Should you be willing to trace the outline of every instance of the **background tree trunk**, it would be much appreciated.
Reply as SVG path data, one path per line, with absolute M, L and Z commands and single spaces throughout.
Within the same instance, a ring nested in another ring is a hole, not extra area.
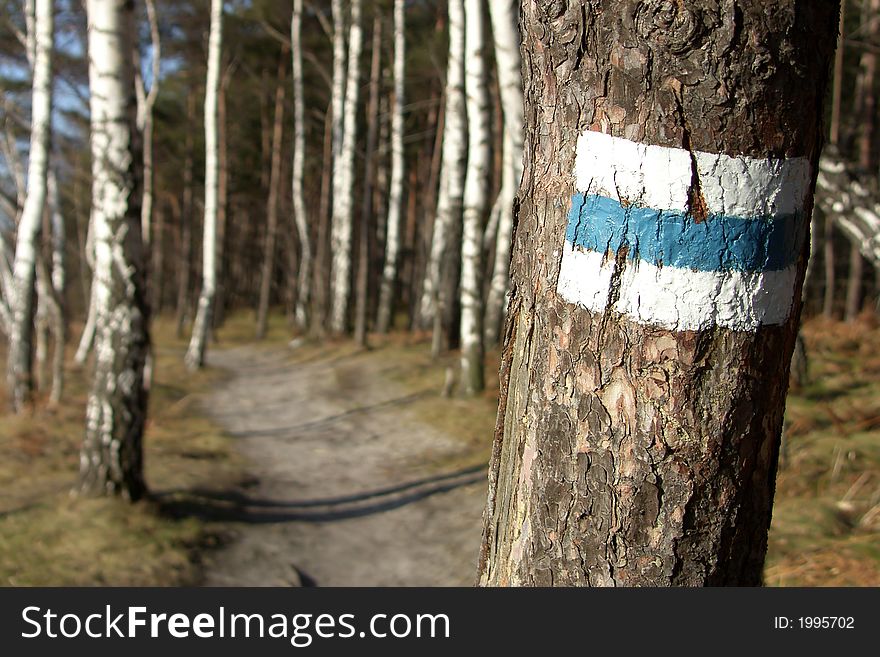
M 381 48 L 382 26 L 381 16 L 377 13 L 374 18 L 373 29 L 369 93 L 367 108 L 367 134 L 365 156 L 362 208 L 358 243 L 359 251 L 356 290 L 355 328 L 354 337 L 357 344 L 367 346 L 367 311 L 369 291 L 369 269 L 371 256 L 370 237 L 374 209 L 373 204 L 374 175 L 379 127 L 379 101 L 381 66 Z
M 274 110 L 274 122 L 272 131 L 269 194 L 267 205 L 267 226 L 263 251 L 261 280 L 258 306 L 256 335 L 257 339 L 263 339 L 267 331 L 268 315 L 274 271 L 278 226 L 278 219 L 281 165 L 281 153 L 283 133 L 283 122 L 285 91 L 285 68 L 287 53 L 285 49 L 279 62 Z
M 491 154 L 491 134 L 485 58 L 483 3 L 479 0 L 465 0 L 465 70 L 466 104 L 468 123 L 468 157 L 463 202 L 462 266 L 460 292 L 461 306 L 460 330 L 461 346 L 461 373 L 462 391 L 467 395 L 476 394 L 484 389 L 483 342 L 483 230 L 488 202 L 489 173 Z
M 21 217 L 18 224 L 13 272 L 13 293 L 10 303 L 12 320 L 7 358 L 7 382 L 10 402 L 14 412 L 21 412 L 30 401 L 33 384 L 33 320 L 35 308 L 35 269 L 38 250 L 38 242 L 46 200 L 51 128 L 53 40 L 54 36 L 54 8 L 51 0 L 36 0 L 35 9 L 30 149 L 28 163 L 27 190 Z
M 204 106 L 205 150 L 205 199 L 202 248 L 203 252 L 202 283 L 191 339 L 185 357 L 186 367 L 191 371 L 201 368 L 204 364 L 207 341 L 211 325 L 216 289 L 217 261 L 217 239 L 219 167 L 218 126 L 218 101 L 223 33 L 223 0 L 212 0 L 209 38 L 206 88 Z
M 391 147 L 392 159 L 387 221 L 385 257 L 380 286 L 378 322 L 378 331 L 385 333 L 391 327 L 395 287 L 399 257 L 404 175 L 404 152 L 403 139 L 404 125 L 403 108 L 405 101 L 405 29 L 404 0 L 394 0 L 394 61 L 393 65 L 394 99 L 391 129 Z
M 513 228 L 513 205 L 522 174 L 523 124 L 523 98 L 520 54 L 519 49 L 520 38 L 518 26 L 519 4 L 516 0 L 490 0 L 489 4 L 495 48 L 495 55 L 504 121 L 502 181 L 496 205 L 498 224 L 495 242 L 495 254 L 486 306 L 484 333 L 486 347 L 497 343 L 506 304 L 506 297 L 509 287 L 509 267 Z
M 837 26 L 838 2 L 803 4 L 792 0 L 745 0 L 732 4 L 606 1 L 523 5 L 527 153 L 512 268 L 514 292 L 506 326 L 500 401 L 479 577 L 482 585 L 754 585 L 760 583 L 767 541 L 789 364 L 800 316 L 800 291 L 807 255 L 806 235 L 819 152 L 822 99 Z M 705 264 L 673 227 L 668 240 L 660 234 L 674 213 L 704 245 L 711 230 L 719 235 Z M 731 241 L 726 226 L 784 227 L 785 238 L 761 236 Z M 623 217 L 634 222 L 603 239 L 602 227 Z M 740 195 L 737 171 L 754 182 Z
M 448 0 L 449 31 L 449 47 L 446 76 L 444 123 L 438 200 L 431 239 L 431 245 L 419 307 L 419 327 L 424 328 L 435 326 L 435 354 L 440 348 L 443 312 L 438 306 L 453 301 L 442 298 L 451 286 L 453 294 L 457 287 L 458 255 L 460 251 L 461 217 L 465 169 L 467 158 L 467 123 L 464 86 L 465 52 L 465 41 L 464 6 L 462 0 Z M 455 283 L 444 286 L 444 273 Z
M 348 45 L 342 139 L 338 160 L 338 166 L 334 165 L 334 186 L 331 237 L 332 244 L 331 285 L 331 331 L 338 334 L 346 332 L 348 325 L 348 307 L 351 289 L 352 242 L 353 225 L 354 153 L 356 144 L 357 112 L 359 93 L 359 73 L 362 42 L 361 13 L 361 0 L 352 0 Z
M 304 99 L 301 38 L 302 0 L 294 0 L 291 25 L 292 78 L 294 101 L 294 137 L 292 171 L 292 199 L 295 223 L 299 238 L 300 254 L 297 278 L 297 295 L 294 316 L 297 324 L 302 331 L 308 327 L 308 319 L 312 273 L 312 252 L 308 218 L 303 190 L 303 181 L 305 157 L 305 140 Z

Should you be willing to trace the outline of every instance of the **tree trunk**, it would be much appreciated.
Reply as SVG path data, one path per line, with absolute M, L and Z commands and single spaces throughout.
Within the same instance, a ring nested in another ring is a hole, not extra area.
M 336 185 L 333 196 L 332 231 L 331 300 L 331 331 L 337 334 L 346 332 L 348 325 L 348 310 L 351 288 L 354 176 L 354 153 L 356 144 L 357 112 L 359 92 L 359 70 L 362 41 L 361 14 L 361 0 L 352 0 L 347 60 L 342 141 L 338 159 L 338 166 L 334 165 L 334 181 Z
M 187 369 L 194 371 L 203 367 L 209 331 L 212 325 L 212 315 L 216 291 L 218 196 L 219 171 L 218 158 L 218 95 L 219 91 L 222 44 L 223 0 L 212 0 L 204 110 L 205 138 L 205 195 L 202 248 L 203 252 L 202 283 L 197 312 L 188 349 L 184 358 Z
M 323 334 L 326 328 L 326 324 L 329 290 L 329 245 L 331 213 L 331 193 L 334 156 L 333 129 L 335 125 L 333 104 L 333 100 L 325 114 L 319 215 L 316 238 L 314 277 L 313 283 L 314 287 L 310 332 L 318 337 Z
M 228 132 L 226 116 L 226 95 L 233 68 L 230 64 L 221 77 L 217 102 L 218 162 L 217 223 L 216 246 L 216 289 L 212 315 L 213 319 L 212 324 L 213 328 L 217 328 L 223 325 L 227 303 L 228 259 L 227 243 L 228 225 Z
M 823 301 L 823 315 L 830 319 L 834 317 L 836 293 L 836 270 L 833 229 L 834 223 L 833 219 L 831 215 L 826 215 L 824 226 L 824 245 L 823 249 L 824 261 L 825 287 Z
M 524 5 L 522 18 L 527 130 L 526 160 L 512 266 L 514 291 L 506 324 L 501 394 L 479 571 L 482 585 L 759 585 L 766 549 L 789 366 L 800 316 L 800 292 L 807 255 L 806 236 L 821 140 L 821 109 L 837 24 L 838 2 L 804 4 L 795 0 L 741 0 L 736 3 L 603 1 Z
M 405 29 L 404 0 L 394 0 L 394 61 L 393 65 L 394 87 L 394 100 L 391 131 L 392 166 L 386 227 L 386 247 L 380 287 L 378 325 L 379 332 L 386 333 L 392 324 L 392 318 L 394 295 L 400 249 L 401 218 L 402 214 L 404 170 L 404 156 L 403 137 L 404 127 L 403 106 L 405 102 Z
M 33 385 L 33 319 L 35 308 L 35 268 L 38 249 L 38 241 L 46 200 L 49 151 L 51 128 L 53 40 L 54 32 L 53 0 L 36 0 L 35 9 L 31 128 L 26 197 L 17 230 L 15 256 L 13 266 L 13 295 L 10 302 L 12 320 L 7 358 L 7 381 L 9 397 L 13 411 L 20 412 L 30 403 Z
M 506 298 L 509 287 L 509 269 L 513 227 L 513 208 L 517 189 L 522 175 L 523 124 L 523 103 L 521 61 L 519 53 L 518 4 L 515 0 L 490 0 L 489 7 L 495 46 L 495 55 L 504 120 L 502 182 L 496 205 L 498 224 L 495 240 L 495 255 L 486 307 L 484 337 L 486 346 L 497 344 L 506 304 Z
M 143 238 L 146 245 L 151 242 L 151 233 L 154 201 L 153 146 L 153 108 L 158 95 L 161 70 L 161 43 L 157 16 L 154 0 L 144 0 L 150 29 L 151 43 L 151 81 L 149 93 L 144 93 L 140 72 L 136 70 L 136 79 L 138 83 L 138 126 L 143 134 L 143 198 L 141 210 L 141 222 Z
M 133 3 L 122 3 L 115 0 L 87 0 L 88 40 L 94 198 L 99 202 L 94 211 L 95 259 L 94 296 L 96 306 L 95 369 L 86 412 L 86 431 L 80 457 L 79 492 L 92 495 L 120 495 L 133 501 L 145 493 L 142 441 L 147 408 L 144 368 L 150 345 L 144 275 L 145 258 L 140 227 L 142 164 L 135 113 L 134 79 L 129 49 L 134 37 Z
M 51 299 L 49 321 L 53 337 L 52 383 L 49 400 L 50 404 L 56 405 L 61 401 L 64 387 L 64 362 L 67 333 L 67 324 L 65 295 L 66 281 L 66 260 L 65 256 L 66 242 L 65 223 L 61 208 L 55 171 L 50 167 L 47 180 L 48 203 L 50 211 L 51 243 L 51 268 L 48 274 L 51 286 Z
M 445 309 L 441 310 L 440 305 L 448 306 L 452 299 L 443 297 L 452 287 L 453 295 L 457 285 L 457 267 L 460 244 L 460 227 L 465 170 L 467 155 L 467 122 L 465 100 L 464 80 L 465 32 L 463 0 L 449 0 L 448 6 L 449 24 L 449 50 L 447 62 L 444 121 L 439 192 L 431 242 L 431 247 L 419 306 L 420 312 L 419 326 L 424 329 L 441 324 Z M 443 286 L 444 271 L 456 284 Z M 435 330 L 435 344 L 440 342 L 439 330 Z M 447 258 L 450 253 L 455 257 Z
M 297 278 L 297 295 L 294 315 L 296 323 L 302 331 L 308 327 L 308 312 L 309 308 L 312 271 L 312 252 L 308 218 L 303 189 L 303 181 L 305 157 L 305 133 L 303 76 L 301 34 L 302 0 L 294 0 L 291 25 L 292 78 L 294 101 L 294 137 L 292 171 L 292 199 L 295 223 L 299 238 L 300 254 Z
M 371 255 L 370 236 L 373 211 L 373 197 L 375 162 L 377 155 L 377 144 L 379 128 L 379 101 L 381 66 L 381 51 L 382 23 L 381 16 L 377 13 L 374 19 L 369 94 L 367 109 L 367 139 L 366 143 L 362 206 L 359 236 L 359 250 L 356 293 L 355 330 L 354 338 L 357 344 L 367 347 L 367 311 L 369 291 L 369 268 Z
M 190 290 L 192 250 L 193 192 L 194 145 L 191 135 L 188 130 L 185 139 L 185 157 L 182 174 L 183 180 L 183 198 L 179 213 L 180 242 L 177 257 L 178 279 L 178 288 L 176 308 L 176 335 L 182 338 L 184 326 L 189 317 L 190 311 Z M 190 94 L 187 100 L 187 125 L 195 125 L 195 94 Z
M 850 247 L 848 276 L 845 303 L 844 320 L 848 322 L 854 321 L 858 316 L 861 310 L 862 300 L 862 279 L 864 267 L 864 261 L 861 255 L 858 244 L 851 243 Z
M 465 0 L 465 63 L 466 104 L 468 123 L 468 159 L 463 201 L 462 267 L 460 292 L 461 306 L 460 334 L 461 340 L 461 380 L 463 394 L 472 395 L 484 390 L 483 341 L 483 264 L 482 237 L 487 207 L 491 152 L 491 133 L 483 32 L 483 8 L 481 0 Z

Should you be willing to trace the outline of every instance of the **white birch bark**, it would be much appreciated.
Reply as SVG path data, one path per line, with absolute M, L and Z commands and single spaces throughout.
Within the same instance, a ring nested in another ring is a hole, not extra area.
M 331 331 L 338 334 L 346 332 L 351 288 L 353 209 L 354 153 L 356 143 L 357 111 L 359 92 L 358 84 L 362 41 L 361 12 L 361 0 L 352 0 L 346 75 L 342 142 L 334 179 L 336 186 L 334 190 L 331 239 L 332 249 L 331 278 L 332 297 L 331 310 Z
M 469 395 L 484 389 L 483 338 L 482 234 L 488 199 L 487 189 L 491 152 L 491 134 L 484 51 L 485 45 L 483 34 L 484 25 L 482 0 L 465 0 L 465 79 L 468 128 L 468 155 L 463 204 L 462 265 L 460 295 L 461 305 L 460 331 L 461 335 L 461 365 L 463 392 Z
M 295 223 L 299 237 L 300 247 L 300 258 L 297 283 L 297 296 L 295 310 L 295 321 L 302 330 L 308 326 L 308 315 L 312 260 L 312 253 L 308 225 L 308 219 L 303 190 L 303 182 L 305 155 L 305 138 L 301 28 L 301 20 L 303 8 L 303 0 L 294 0 L 291 22 L 291 40 L 294 125 L 294 139 L 292 165 L 292 200 Z
M 447 64 L 445 95 L 445 112 L 439 192 L 430 251 L 419 308 L 419 324 L 425 329 L 434 322 L 438 310 L 444 256 L 449 248 L 458 249 L 456 237 L 461 214 L 467 147 L 467 122 L 464 87 L 464 63 L 465 41 L 464 7 L 462 0 L 449 0 L 448 7 L 449 29 L 449 50 Z
M 518 25 L 519 2 L 515 0 L 489 0 L 489 6 L 504 123 L 503 148 L 503 173 L 501 189 L 496 204 L 498 225 L 495 234 L 495 255 L 486 305 L 484 333 L 486 346 L 497 343 L 506 304 L 506 299 L 509 286 L 509 270 L 513 228 L 513 205 L 522 174 L 523 142 L 523 92 L 521 71 L 520 40 Z
M 136 71 L 138 110 L 138 126 L 143 135 L 143 166 L 144 176 L 141 215 L 142 234 L 145 243 L 149 245 L 151 238 L 151 227 L 153 211 L 153 127 L 154 123 L 153 110 L 159 89 L 159 80 L 161 68 L 161 43 L 157 16 L 154 0 L 144 0 L 150 29 L 151 41 L 151 82 L 149 92 L 145 91 L 140 71 Z
M 403 138 L 404 126 L 403 107 L 405 103 L 405 0 L 394 0 L 394 57 L 393 68 L 394 90 L 394 102 L 391 127 L 391 175 L 386 232 L 386 243 L 385 258 L 380 287 L 378 326 L 380 332 L 387 332 L 391 324 L 393 298 L 400 250 L 400 229 L 402 210 L 404 171 L 404 155 Z
M 345 38 L 346 16 L 344 0 L 332 0 L 331 7 L 333 26 L 332 40 L 333 60 L 333 67 L 331 97 L 332 113 L 332 146 L 334 173 L 339 164 L 339 157 L 342 148 L 343 136 L 344 111 L 346 87 L 346 42 Z M 335 181 L 333 192 L 336 192 Z
M 147 399 L 143 370 L 149 350 L 147 305 L 145 300 L 144 255 L 140 223 L 141 155 L 137 149 L 135 95 L 131 51 L 134 28 L 133 3 L 122 0 L 87 0 L 91 130 L 93 221 L 95 260 L 92 297 L 95 304 L 95 360 L 93 380 L 86 411 L 86 430 L 80 457 L 79 492 L 91 495 L 118 495 L 137 500 L 144 492 L 142 445 Z
M 219 89 L 222 41 L 223 0 L 212 0 L 205 101 L 204 106 L 205 140 L 205 201 L 204 206 L 202 285 L 196 317 L 190 342 L 185 358 L 186 367 L 192 371 L 200 368 L 204 363 L 207 339 L 211 324 L 214 299 L 216 291 L 216 274 L 218 187 L 218 96 Z
M 33 65 L 31 131 L 26 196 L 17 232 L 15 256 L 13 267 L 14 289 L 10 305 L 12 318 L 7 365 L 7 380 L 10 399 L 13 409 L 19 413 L 30 400 L 32 385 L 32 361 L 33 317 L 35 301 L 35 270 L 39 236 L 46 199 L 52 99 L 52 58 L 54 27 L 53 0 L 35 0 L 35 35 Z

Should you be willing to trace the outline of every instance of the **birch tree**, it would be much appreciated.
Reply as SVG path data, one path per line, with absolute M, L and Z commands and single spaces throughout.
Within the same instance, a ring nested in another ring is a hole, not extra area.
M 143 136 L 143 197 L 141 209 L 142 216 L 141 221 L 144 242 L 149 244 L 151 240 L 151 227 L 154 201 L 153 186 L 154 182 L 153 165 L 153 141 L 154 125 L 153 110 L 159 90 L 159 81 L 161 70 L 161 42 L 157 15 L 154 0 L 144 0 L 150 30 L 151 46 L 151 77 L 149 91 L 146 91 L 142 75 L 138 67 L 135 72 L 136 89 L 138 105 L 138 127 Z M 157 248 L 161 248 L 161 243 Z
M 465 0 L 465 73 L 466 107 L 468 123 L 468 156 L 463 201 L 463 226 L 461 264 L 461 315 L 460 324 L 461 346 L 461 378 L 464 394 L 471 395 L 484 389 L 483 344 L 483 277 L 482 238 L 485 215 L 488 203 L 488 179 L 491 151 L 491 132 L 486 77 L 483 10 L 482 0 Z
M 79 492 L 90 495 L 119 495 L 134 501 L 145 493 L 142 443 L 147 407 L 144 367 L 150 346 L 144 270 L 145 260 L 140 221 L 141 155 L 138 148 L 134 79 L 130 46 L 134 37 L 133 3 L 120 0 L 87 0 L 93 202 L 95 261 L 93 285 L 96 315 L 94 372 L 86 410 L 86 430 L 80 457 Z
M 27 32 L 33 34 L 33 55 L 31 131 L 26 194 L 18 226 L 13 271 L 13 287 L 11 301 L 11 320 L 7 370 L 7 381 L 10 401 L 14 411 L 21 412 L 30 401 L 33 384 L 32 360 L 33 318 L 35 307 L 35 278 L 38 243 L 46 201 L 51 125 L 52 91 L 52 70 L 54 21 L 52 0 L 36 0 L 34 7 L 34 29 Z
M 394 292 L 397 273 L 401 239 L 401 226 L 404 174 L 404 153 L 403 138 L 404 126 L 403 107 L 405 103 L 405 0 L 394 0 L 394 55 L 393 66 L 394 100 L 391 123 L 391 172 L 386 229 L 386 243 L 384 263 L 380 285 L 378 320 L 378 331 L 387 332 L 391 324 Z
M 291 40 L 294 138 L 292 164 L 292 200 L 295 224 L 298 232 L 300 247 L 300 258 L 297 279 L 297 296 L 294 317 L 297 324 L 302 330 L 308 326 L 308 312 L 310 300 L 312 269 L 312 253 L 308 218 L 303 190 L 303 183 L 305 156 L 305 136 L 301 22 L 302 24 L 303 0 L 294 0 L 291 22 Z
M 465 29 L 463 0 L 450 0 L 448 4 L 449 32 L 449 47 L 446 76 L 444 122 L 439 191 L 430 251 L 419 307 L 419 323 L 424 329 L 435 324 L 435 337 L 439 339 L 439 331 L 436 327 L 442 320 L 441 304 L 444 308 L 453 300 L 448 297 L 450 285 L 443 286 L 443 274 L 447 273 L 449 278 L 456 279 L 455 275 L 448 271 L 457 265 L 459 249 L 461 217 L 465 170 L 467 159 L 467 119 L 465 102 L 464 79 Z M 452 262 L 445 262 L 449 253 L 453 253 Z M 435 338 L 435 351 L 439 349 Z
M 331 238 L 332 245 L 331 282 L 331 330 L 338 334 L 347 331 L 348 309 L 351 293 L 352 239 L 353 227 L 354 153 L 356 144 L 357 110 L 359 94 L 359 79 L 360 57 L 362 45 L 361 0 L 352 0 L 349 30 L 345 95 L 343 105 L 343 126 L 341 144 L 338 155 L 338 166 L 334 165 L 334 187 Z
M 223 0 L 212 0 L 209 38 L 204 111 L 205 137 L 205 193 L 202 252 L 202 286 L 190 343 L 185 358 L 186 367 L 192 371 L 203 366 L 208 335 L 212 322 L 212 314 L 216 290 L 217 263 L 218 169 L 218 99 L 222 46 Z
M 773 496 L 789 364 L 799 324 L 801 289 L 808 252 L 807 234 L 821 138 L 821 107 L 837 24 L 838 2 L 802 3 L 797 0 L 740 0 L 735 3 L 580 1 L 552 5 L 524 4 L 522 17 L 527 141 L 512 269 L 514 289 L 505 332 L 501 394 L 479 571 L 482 585 L 755 585 L 761 582 Z
M 509 267 L 513 228 L 513 205 L 522 174 L 523 120 L 523 98 L 519 31 L 518 26 L 519 4 L 518 0 L 489 0 L 489 6 L 503 116 L 503 160 L 501 188 L 493 209 L 498 222 L 495 238 L 495 254 L 486 306 L 484 328 L 485 342 L 487 346 L 497 342 L 509 286 Z

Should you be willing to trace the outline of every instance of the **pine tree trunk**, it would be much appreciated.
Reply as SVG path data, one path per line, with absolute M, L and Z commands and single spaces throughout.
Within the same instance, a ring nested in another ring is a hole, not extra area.
M 262 272 L 260 282 L 260 290 L 258 306 L 256 335 L 257 339 L 263 339 L 267 333 L 268 315 L 274 270 L 278 228 L 278 212 L 280 185 L 284 103 L 286 86 L 284 78 L 287 53 L 284 49 L 279 65 L 275 97 L 274 116 L 271 145 L 272 152 L 270 167 L 269 192 L 267 207 L 267 226 L 263 251 Z
M 741 0 L 737 3 L 582 1 L 548 4 L 524 3 L 522 20 L 527 142 L 512 269 L 514 291 L 505 331 L 502 386 L 478 579 L 482 585 L 759 585 L 766 550 L 789 365 L 799 323 L 801 286 L 807 255 L 807 232 L 821 140 L 821 109 L 837 24 L 838 2 L 802 3 L 797 0 Z
M 227 299 L 228 263 L 227 241 L 228 237 L 228 132 L 226 116 L 226 95 L 233 67 L 229 65 L 221 78 L 218 94 L 217 106 L 218 134 L 218 171 L 216 255 L 217 270 L 216 277 L 216 289 L 212 315 L 213 319 L 212 326 L 216 329 L 224 324 Z
M 134 37 L 133 3 L 121 3 L 116 0 L 87 0 L 89 71 L 92 133 L 93 197 L 99 202 L 94 210 L 95 261 L 94 296 L 96 306 L 95 369 L 86 412 L 86 432 L 81 452 L 79 492 L 91 495 L 120 495 L 134 501 L 145 492 L 142 442 L 147 406 L 144 367 L 150 346 L 144 274 L 145 258 L 140 227 L 141 209 L 142 162 L 136 125 L 134 82 L 130 50 Z
M 345 333 L 348 327 L 348 314 L 351 292 L 354 174 L 354 154 L 356 143 L 357 113 L 359 90 L 359 73 L 362 42 L 361 13 L 361 0 L 352 0 L 348 45 L 342 139 L 338 157 L 338 166 L 334 164 L 334 188 L 332 222 L 331 307 L 330 328 L 336 334 Z
M 823 299 L 823 314 L 826 318 L 830 319 L 834 317 L 835 310 L 836 288 L 836 269 L 834 243 L 834 224 L 832 215 L 827 215 L 824 224 L 824 245 L 823 249 L 824 261 L 824 269 L 825 287 Z
M 848 275 L 845 302 L 844 320 L 848 322 L 854 321 L 858 316 L 861 310 L 862 300 L 862 279 L 864 267 L 864 260 L 860 252 L 858 244 L 852 243 L 850 247 Z
M 516 193 L 522 174 L 523 124 L 523 100 L 521 66 L 519 51 L 520 38 L 517 22 L 519 11 L 516 0 L 490 0 L 489 4 L 495 48 L 495 55 L 504 120 L 502 182 L 496 203 L 498 224 L 495 240 L 495 255 L 486 305 L 484 336 L 486 347 L 498 342 L 509 286 L 509 268 L 513 229 L 513 209 Z
M 461 259 L 462 265 L 460 293 L 461 313 L 460 326 L 462 391 L 467 395 L 476 394 L 484 389 L 483 340 L 483 229 L 487 208 L 491 153 L 491 131 L 483 32 L 483 6 L 481 0 L 465 0 L 465 70 L 466 104 L 468 123 L 468 159 L 463 201 L 463 230 Z
M 193 190 L 194 146 L 191 134 L 187 131 L 185 138 L 185 156 L 182 175 L 183 179 L 183 196 L 182 203 L 179 209 L 179 223 L 180 239 L 177 257 L 178 286 L 176 308 L 176 333 L 177 337 L 183 337 L 185 325 L 190 315 L 190 286 L 192 267 L 193 248 L 192 243 L 193 205 Z M 196 112 L 195 103 L 195 94 L 191 94 L 187 101 L 187 125 L 194 125 Z
M 431 240 L 431 245 L 419 307 L 420 311 L 419 327 L 426 328 L 439 325 L 442 331 L 443 316 L 452 312 L 447 307 L 453 298 L 445 298 L 451 287 L 453 295 L 457 286 L 458 254 L 460 250 L 460 228 L 465 169 L 467 158 L 467 125 L 464 72 L 465 68 L 465 25 L 463 0 L 448 0 L 449 29 L 449 49 L 447 63 L 441 169 L 437 205 Z M 444 286 L 444 274 L 455 282 Z M 440 342 L 439 330 L 435 330 L 435 344 Z
M 300 253 L 297 281 L 297 295 L 294 315 L 296 323 L 302 331 L 307 328 L 309 319 L 308 314 L 309 309 L 312 272 L 312 253 L 309 223 L 303 189 L 303 181 L 305 157 L 305 133 L 303 76 L 301 34 L 302 0 L 294 0 L 291 25 L 292 78 L 294 101 L 294 137 L 292 171 L 292 199 L 295 223 L 299 237 Z
M 404 170 L 404 159 L 403 136 L 404 129 L 403 106 L 405 102 L 405 29 L 404 0 L 394 0 L 394 60 L 393 64 L 394 94 L 391 134 L 392 165 L 386 228 L 385 255 L 380 286 L 378 321 L 377 329 L 383 333 L 388 331 L 392 322 L 393 303 L 400 249 L 401 218 L 402 214 Z
M 223 0 L 212 0 L 204 110 L 205 138 L 205 197 L 202 248 L 202 286 L 190 342 L 184 359 L 187 369 L 194 372 L 203 366 L 207 342 L 212 320 L 216 289 L 217 261 L 217 237 L 219 168 L 218 127 L 218 100 L 222 46 Z
M 382 23 L 381 16 L 377 13 L 374 19 L 372 44 L 369 95 L 367 106 L 367 134 L 363 186 L 363 196 L 358 244 L 359 250 L 356 291 L 355 328 L 354 336 L 356 344 L 367 347 L 367 311 L 369 292 L 369 268 L 372 248 L 370 249 L 372 217 L 374 212 L 373 201 L 375 161 L 377 157 L 377 145 L 379 129 L 379 101 L 381 66 L 381 51 Z
M 333 173 L 333 129 L 335 124 L 332 100 L 325 115 L 320 200 L 316 241 L 314 275 L 313 283 L 314 287 L 310 332 L 317 336 L 323 335 L 326 325 L 329 291 L 329 245 L 331 213 L 331 181 Z
M 51 123 L 54 20 L 52 0 L 36 0 L 35 11 L 34 36 L 31 129 L 26 196 L 17 232 L 13 274 L 13 296 L 10 300 L 12 320 L 7 358 L 7 383 L 9 397 L 13 411 L 20 412 L 30 403 L 33 385 L 33 320 L 35 309 L 35 270 L 40 231 L 47 194 L 47 182 Z

